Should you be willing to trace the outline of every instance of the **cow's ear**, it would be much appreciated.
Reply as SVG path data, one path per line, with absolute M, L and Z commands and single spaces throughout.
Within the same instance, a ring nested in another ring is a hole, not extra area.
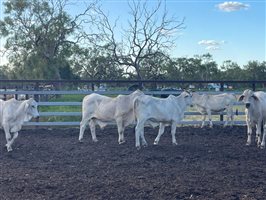
M 241 95 L 238 100 L 238 101 L 242 101 L 244 97 L 244 95 Z
M 251 97 L 255 99 L 255 100 L 259 100 L 257 96 L 253 95 Z

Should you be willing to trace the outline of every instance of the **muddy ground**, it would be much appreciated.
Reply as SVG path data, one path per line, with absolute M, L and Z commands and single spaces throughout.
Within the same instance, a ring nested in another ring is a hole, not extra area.
M 13 152 L 7 153 L 5 147 L 4 131 L 0 130 L 0 200 L 13 200 L 66 199 L 76 200 L 80 199 L 89 200 L 133 200 L 138 199 L 157 200 L 210 199 L 235 200 L 240 199 L 245 200 L 266 199 L 266 150 L 258 149 L 253 142 L 251 146 L 245 146 L 246 138 L 246 126 L 236 126 L 232 128 L 224 128 L 217 126 L 213 129 L 207 128 L 201 129 L 197 127 L 182 127 L 177 129 L 177 140 L 179 145 L 175 146 L 171 145 L 170 129 L 166 129 L 166 133 L 162 137 L 158 146 L 152 145 L 158 129 L 146 128 L 145 133 L 149 146 L 138 151 L 134 146 L 135 141 L 133 128 L 127 128 L 125 134 L 127 142 L 118 146 L 116 128 L 111 126 L 103 130 L 97 130 L 99 142 L 93 143 L 90 136 L 89 130 L 86 130 L 83 143 L 78 142 L 79 128 L 25 129 L 21 131 L 19 137 L 13 147 Z

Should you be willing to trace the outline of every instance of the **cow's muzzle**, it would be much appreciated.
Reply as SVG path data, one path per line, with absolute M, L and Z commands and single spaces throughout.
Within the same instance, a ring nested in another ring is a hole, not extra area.
M 248 108 L 250 107 L 250 103 L 246 103 L 245 105 L 247 109 Z

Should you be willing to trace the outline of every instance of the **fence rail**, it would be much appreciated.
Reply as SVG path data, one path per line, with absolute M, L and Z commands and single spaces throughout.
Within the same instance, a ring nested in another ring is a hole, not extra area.
M 19 95 L 23 94 L 34 95 L 76 95 L 80 94 L 83 95 L 87 95 L 93 93 L 93 91 L 0 91 L 0 95 Z M 66 122 L 58 121 L 48 122 L 50 121 L 40 121 L 36 122 L 33 121 L 25 123 L 26 126 L 79 126 L 80 121 L 70 121 Z M 38 105 L 43 107 L 48 106 L 74 106 L 81 107 L 82 102 L 71 102 L 73 101 L 65 102 L 56 102 L 42 101 L 38 101 Z M 62 117 L 71 116 L 75 116 L 80 117 L 82 113 L 80 112 L 40 112 L 40 118 L 45 117 L 51 117 L 64 116 Z M 180 94 L 180 91 L 144 91 L 145 94 L 150 95 L 167 95 L 172 94 L 176 95 Z M 96 91 L 96 93 L 106 95 L 110 95 L 127 94 L 132 93 L 129 91 Z M 188 124 L 193 125 L 202 123 L 199 121 L 182 121 L 181 124 Z M 199 112 L 185 112 L 185 115 L 190 116 L 201 115 Z M 198 92 L 203 93 L 214 94 L 221 93 L 223 92 Z M 213 121 L 214 124 L 222 124 L 224 121 Z M 244 121 L 235 121 L 235 124 L 244 124 Z M 215 115 L 225 115 L 225 112 L 218 114 L 212 114 Z M 244 112 L 239 112 L 238 115 L 244 115 Z M 240 94 L 242 92 L 233 92 L 236 94 Z M 241 105 L 241 103 L 237 103 L 234 105 Z M 109 123 L 112 124 L 114 123 Z
M 116 81 L 108 80 L 100 81 L 102 80 L 63 80 L 59 81 L 53 80 L 0 80 L 0 96 L 14 95 L 16 98 L 20 95 L 25 95 L 28 99 L 31 95 L 37 99 L 39 106 L 43 107 L 48 106 L 72 106 L 81 107 L 81 102 L 70 101 L 64 102 L 57 102 L 48 100 L 44 101 L 40 98 L 41 96 L 62 95 L 87 95 L 92 93 L 96 93 L 104 95 L 111 95 L 128 94 L 133 91 L 121 90 L 93 91 L 89 90 L 43 90 L 38 86 L 45 84 L 87 84 L 99 84 L 103 83 L 118 84 L 133 84 L 137 83 L 147 84 L 151 83 L 162 84 L 195 84 L 197 83 L 202 84 L 215 83 L 220 84 L 220 91 L 197 91 L 200 93 L 216 94 L 224 92 L 224 84 L 249 84 L 251 89 L 256 90 L 256 86 L 260 84 L 261 85 L 266 86 L 266 81 L 223 81 L 219 80 L 207 81 L 191 81 L 169 80 L 166 81 L 162 80 L 157 81 L 147 80 L 141 80 L 143 81 L 135 80 L 131 81 L 125 80 L 120 80 Z M 79 126 L 80 121 L 66 121 L 68 122 L 60 121 L 32 121 L 25 124 L 28 126 Z M 40 112 L 40 119 L 44 118 L 55 117 L 65 117 L 69 116 L 76 117 L 80 117 L 82 112 Z M 144 90 L 144 93 L 148 95 L 152 95 L 156 96 L 173 94 L 178 95 L 181 91 L 164 91 Z M 180 123 L 183 124 L 199 124 L 202 122 L 199 120 L 193 120 L 187 121 L 185 120 Z M 216 114 L 221 116 L 220 120 L 212 121 L 216 124 L 223 124 L 223 118 L 222 116 L 226 114 L 222 112 L 222 115 Z M 184 114 L 188 116 L 200 115 L 200 113 L 191 111 Z M 30 89 L 21 89 L 23 84 L 27 86 L 31 84 L 31 85 L 35 86 Z M 234 122 L 237 124 L 245 124 L 245 120 L 239 120 Z M 241 94 L 241 91 L 225 91 L 229 93 Z M 244 112 L 238 112 L 239 116 L 244 115 Z M 236 103 L 235 106 L 241 105 L 241 103 Z

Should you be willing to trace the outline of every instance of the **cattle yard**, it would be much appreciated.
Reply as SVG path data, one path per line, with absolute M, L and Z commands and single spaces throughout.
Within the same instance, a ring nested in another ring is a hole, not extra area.
M 0 85 L 5 89 L 0 91 L 5 99 L 8 95 L 23 96 L 27 99 L 32 96 L 38 102 L 40 117 L 37 121 L 28 122 L 19 133 L 19 139 L 12 145 L 13 151 L 8 152 L 5 146 L 6 142 L 4 131 L 0 129 L 0 199 L 92 199 L 98 200 L 113 199 L 117 200 L 132 199 L 174 199 L 178 200 L 193 199 L 201 200 L 222 199 L 261 200 L 265 199 L 266 191 L 265 187 L 266 183 L 266 165 L 265 149 L 258 148 L 255 143 L 255 135 L 253 131 L 251 146 L 246 146 L 247 136 L 247 129 L 244 119 L 244 105 L 239 102 L 234 105 L 234 109 L 239 113 L 235 120 L 235 125 L 231 127 L 223 127 L 225 113 L 215 115 L 213 129 L 208 126 L 200 128 L 201 121 L 199 113 L 193 108 L 189 108 L 185 113 L 185 119 L 177 125 L 176 134 L 177 145 L 173 145 L 170 127 L 166 127 L 158 145 L 152 145 L 158 132 L 158 128 L 145 127 L 145 137 L 148 143 L 148 147 L 135 148 L 135 130 L 133 125 L 126 127 L 125 132 L 125 143 L 118 145 L 118 139 L 117 128 L 111 123 L 104 130 L 96 128 L 98 142 L 93 142 L 88 126 L 85 131 L 83 141 L 79 142 L 79 125 L 81 117 L 81 101 L 84 96 L 95 92 L 107 96 L 114 97 L 120 94 L 129 94 L 133 91 L 122 90 L 118 82 L 106 82 L 115 85 L 116 90 L 99 88 L 102 90 L 92 91 L 88 89 L 80 90 L 75 89 L 81 82 L 69 82 L 70 86 L 63 86 L 64 81 L 54 83 L 46 81 L 32 81 L 33 87 L 23 87 L 11 90 L 13 82 L 7 81 L 8 86 Z M 143 93 L 159 97 L 171 94 L 178 95 L 182 90 L 153 90 L 145 89 Z M 266 81 L 241 82 L 236 81 L 231 84 L 246 84 L 242 87 L 255 89 Z M 215 81 L 221 85 L 221 91 L 204 91 L 199 88 L 198 93 L 217 94 L 224 92 L 223 84 L 230 82 Z M 190 84 L 196 81 L 167 81 L 158 84 Z M 243 90 L 235 88 L 235 90 L 227 90 L 226 93 L 241 94 Z M 19 81 L 19 83 L 28 85 L 27 81 Z M 93 83 L 89 81 L 83 81 L 85 85 Z M 200 81 L 195 83 L 202 84 L 209 83 Z M 101 86 L 101 82 L 97 81 L 94 83 Z M 121 81 L 124 85 L 130 83 Z M 49 90 L 45 85 L 49 84 Z M 44 89 L 40 89 L 41 84 Z M 64 96 L 68 96 L 65 100 Z
M 189 199 L 206 200 L 223 199 L 264 200 L 266 193 L 266 161 L 265 150 L 256 147 L 253 134 L 251 146 L 245 146 L 246 140 L 246 126 L 227 127 L 215 126 L 211 129 L 207 127 L 203 128 L 188 126 L 177 128 L 177 139 L 178 145 L 173 146 L 171 141 L 170 128 L 166 128 L 166 132 L 161 138 L 159 145 L 152 145 L 159 129 L 145 128 L 145 135 L 149 146 L 136 151 L 133 126 L 126 128 L 125 135 L 126 143 L 119 145 L 117 141 L 117 130 L 115 126 L 108 126 L 103 130 L 97 129 L 98 143 L 92 142 L 89 130 L 85 131 L 83 143 L 78 142 L 79 128 L 51 128 L 23 129 L 20 133 L 19 139 L 13 144 L 13 151 L 8 153 L 4 147 L 5 143 L 4 133 L 1 129 L 0 140 L 0 189 L 1 199 L 91 199 L 95 200 L 114 199 L 118 200 L 131 199 L 145 199 L 152 200 L 171 199 L 182 200 Z

